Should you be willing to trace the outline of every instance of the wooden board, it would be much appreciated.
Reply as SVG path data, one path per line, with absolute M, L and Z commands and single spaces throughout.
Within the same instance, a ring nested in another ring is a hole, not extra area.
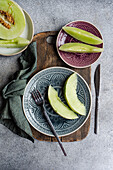
M 48 32 L 43 32 L 38 34 L 34 36 L 33 41 L 37 41 L 37 68 L 34 74 L 37 72 L 38 72 L 43 69 L 54 66 L 61 66 L 72 69 L 80 74 L 87 82 L 90 87 L 91 83 L 91 67 L 86 68 L 82 69 L 75 69 L 69 66 L 63 62 L 60 58 L 57 53 L 56 47 L 56 43 L 55 43 L 58 32 L 54 31 L 50 31 Z M 63 137 L 60 138 L 62 142 L 67 142 L 78 141 L 84 139 L 87 135 L 89 130 L 90 124 L 90 115 L 88 119 L 85 123 L 79 130 L 75 132 L 70 135 Z M 39 132 L 32 127 L 31 127 L 33 135 L 36 139 L 43 141 L 55 141 L 57 140 L 53 137 L 50 137 Z M 51 41 L 49 40 L 52 39 Z

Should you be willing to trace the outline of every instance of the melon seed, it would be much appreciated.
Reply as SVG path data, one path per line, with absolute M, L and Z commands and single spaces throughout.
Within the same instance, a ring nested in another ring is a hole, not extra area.
M 12 27 L 7 23 L 1 18 L 0 19 L 0 23 L 8 29 L 9 29 Z
M 15 25 L 15 23 L 14 19 L 10 13 L 9 15 L 9 13 L 2 10 L 0 10 L 0 14 L 4 16 L 7 21 L 14 25 Z

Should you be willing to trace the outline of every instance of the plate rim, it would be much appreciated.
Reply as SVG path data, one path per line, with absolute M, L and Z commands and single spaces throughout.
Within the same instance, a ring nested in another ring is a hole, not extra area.
M 28 45 L 26 46 L 20 51 L 16 52 L 12 54 L 4 54 L 0 53 L 1 56 L 8 57 L 20 54 L 21 53 L 28 47 L 29 44 L 30 46 L 31 41 L 32 42 L 34 34 L 34 26 L 31 16 L 26 12 L 27 11 L 23 9 L 19 6 L 22 10 L 23 12 L 23 13 L 27 14 L 27 15 L 29 18 L 30 19 L 33 31 L 32 30 L 32 35 L 31 39 Z M 15 1 L 15 3 L 16 3 L 16 2 Z
M 50 69 L 54 69 L 55 68 L 68 70 L 74 72 L 72 73 L 76 73 L 79 77 L 80 75 L 80 77 L 85 83 L 88 89 L 90 96 L 90 108 L 87 116 L 84 122 L 75 130 L 67 134 L 63 135 L 57 135 L 60 137 L 68 136 L 69 135 L 76 132 L 78 130 L 83 126 L 88 119 L 91 112 L 92 106 L 92 95 L 91 90 L 85 79 L 78 73 L 71 69 L 65 67 L 57 66 L 53 67 L 55 66 L 51 67 L 49 67 L 42 70 L 36 73 L 28 82 L 24 90 L 24 93 L 22 99 L 22 106 L 24 114 L 27 120 L 34 129 L 43 134 L 47 136 L 54 137 L 54 135 L 45 133 L 39 130 L 33 125 L 32 124 L 27 117 L 24 109 L 24 98 L 26 90 L 29 85 L 29 84 L 36 75 L 42 72 Z
M 74 66 L 71 64 L 70 64 L 63 59 L 59 52 L 58 45 L 58 38 L 62 30 L 62 28 L 61 28 L 57 36 L 56 42 L 56 46 L 57 52 L 60 57 L 64 62 L 65 63 L 69 66 L 73 67 L 74 68 L 85 68 L 89 67 L 99 59 L 102 53 L 101 51 L 99 57 L 95 60 L 96 61 L 91 64 L 84 66 Z M 72 23 L 75 22 L 80 22 L 78 21 L 83 22 L 85 22 L 90 24 L 96 28 L 99 32 L 102 38 L 103 41 L 103 37 L 101 32 L 100 29 L 98 29 L 95 25 L 88 21 L 80 20 L 74 20 L 76 21 L 72 21 L 68 23 L 61 27 L 67 26 L 67 25 Z M 104 47 L 104 42 L 102 43 L 103 45 Z

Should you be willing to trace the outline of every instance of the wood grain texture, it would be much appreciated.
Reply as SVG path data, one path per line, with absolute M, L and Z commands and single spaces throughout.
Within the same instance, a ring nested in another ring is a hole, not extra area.
M 91 88 L 91 67 L 80 69 L 75 69 L 71 67 L 64 63 L 58 55 L 56 48 L 56 44 L 55 41 L 52 41 L 52 43 L 48 43 L 47 40 L 47 38 L 51 36 L 53 40 L 57 40 L 56 39 L 58 32 L 54 31 L 51 31 L 47 32 L 43 32 L 38 34 L 34 36 L 33 41 L 37 41 L 37 68 L 34 74 L 38 72 L 43 69 L 50 67 L 56 66 L 60 66 L 72 69 L 81 75 L 86 81 Z M 80 129 L 73 133 L 64 137 L 62 137 L 60 138 L 62 142 L 68 142 L 79 141 L 83 139 L 87 136 L 90 126 L 90 115 L 89 117 L 85 123 Z M 54 142 L 57 140 L 53 137 L 50 137 L 41 133 L 36 130 L 31 126 L 32 132 L 34 137 L 39 140 L 44 141 L 49 141 Z

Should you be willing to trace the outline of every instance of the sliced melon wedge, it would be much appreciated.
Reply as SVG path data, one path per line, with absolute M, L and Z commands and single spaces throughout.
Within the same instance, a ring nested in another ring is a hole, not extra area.
M 64 45 L 60 46 L 59 50 L 67 52 L 78 53 L 98 53 L 103 52 L 103 48 L 100 48 L 93 46 L 81 43 L 65 43 L 67 44 L 62 44 Z
M 8 48 L 18 48 L 26 46 L 30 43 L 30 41 L 26 39 L 21 37 L 17 37 L 17 38 L 10 40 L 1 40 L 0 38 L 0 47 L 5 48 L 3 47 Z
M 65 84 L 64 91 L 64 93 L 65 99 L 71 109 L 75 112 L 81 115 L 86 115 L 86 109 L 83 103 L 80 103 L 82 102 L 78 99 L 76 91 L 77 89 L 77 74 L 75 73 L 71 75 L 67 80 Z
M 2 21 L 2 23 L 0 20 L 0 38 L 3 39 L 13 39 L 20 36 L 24 30 L 25 26 L 25 17 L 23 11 L 18 4 L 13 1 L 9 0 L 0 0 L 0 17 Z M 3 22 L 4 20 L 4 24 Z M 8 24 L 8 28 L 7 26 Z
M 79 40 L 88 44 L 99 45 L 97 44 L 102 44 L 103 42 L 103 40 L 91 33 L 87 31 L 74 27 L 67 27 L 69 26 L 61 28 L 67 33 L 73 37 Z
M 48 89 L 48 97 L 50 104 L 55 112 L 59 114 L 61 116 L 67 119 L 75 119 L 79 117 L 69 108 L 67 107 L 69 106 L 67 106 L 62 102 L 58 96 L 58 94 L 56 90 L 50 85 Z

